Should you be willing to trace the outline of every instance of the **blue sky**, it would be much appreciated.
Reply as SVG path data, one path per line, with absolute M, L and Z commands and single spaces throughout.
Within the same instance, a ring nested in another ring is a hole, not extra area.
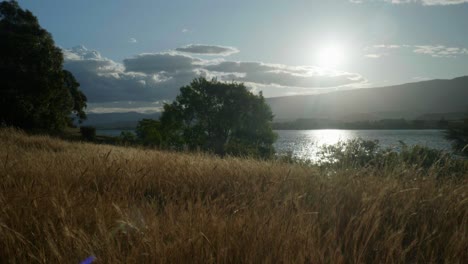
M 87 0 L 75 1 L 53 0 L 19 0 L 21 7 L 31 10 L 38 18 L 42 26 L 52 33 L 57 45 L 65 49 L 65 67 L 74 73 L 89 98 L 91 111 L 98 112 L 136 110 L 141 112 L 158 110 L 163 102 L 174 98 L 179 88 L 197 76 L 216 77 L 221 80 L 233 80 L 245 82 L 253 91 L 263 91 L 266 97 L 299 94 L 310 94 L 343 89 L 376 87 L 437 78 L 452 78 L 468 74 L 468 0 L 394 0 L 260 1 L 178 0 L 166 1 L 134 0 Z

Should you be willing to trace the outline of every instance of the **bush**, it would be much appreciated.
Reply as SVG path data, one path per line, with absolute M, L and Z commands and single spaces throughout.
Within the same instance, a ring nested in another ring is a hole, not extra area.
M 453 150 L 458 154 L 466 156 L 468 156 L 468 118 L 466 118 L 460 123 L 456 123 L 451 125 L 448 130 L 446 130 L 445 134 L 445 138 L 451 141 Z
M 138 122 L 136 129 L 136 141 L 145 146 L 161 146 L 164 142 L 161 131 L 161 124 L 159 121 L 151 119 L 143 119 Z
M 379 146 L 378 141 L 371 141 L 360 139 L 355 139 L 344 142 L 340 142 L 335 145 L 323 146 L 319 154 L 319 165 L 324 168 L 341 169 L 360 169 L 366 167 L 374 169 L 389 170 L 404 170 L 408 168 L 417 168 L 424 171 L 435 170 L 437 176 L 457 175 L 462 174 L 468 169 L 468 163 L 464 160 L 458 159 L 451 154 L 443 151 L 417 145 L 413 146 L 409 146 L 400 141 L 401 145 L 398 149 L 387 148 L 383 149 Z
M 323 146 L 321 150 L 318 154 L 321 156 L 320 161 L 321 164 L 326 165 L 335 164 L 333 165 L 360 167 L 368 165 L 371 161 L 375 160 L 376 156 L 379 152 L 379 148 L 378 141 L 368 141 L 360 139 L 354 139 L 344 142 L 340 142 L 334 145 L 329 145 Z
M 80 128 L 80 132 L 83 139 L 90 141 L 92 141 L 96 139 L 96 128 L 91 126 L 81 126 Z
M 118 139 L 120 143 L 127 144 L 135 144 L 137 142 L 137 138 L 135 134 L 136 133 L 134 133 L 130 131 L 122 131 Z

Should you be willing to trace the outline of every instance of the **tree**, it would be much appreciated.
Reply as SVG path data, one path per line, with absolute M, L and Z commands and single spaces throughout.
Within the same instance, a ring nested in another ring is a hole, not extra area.
M 223 83 L 214 79 L 210 81 L 203 78 L 193 79 L 190 85 L 182 87 L 174 103 L 164 105 L 164 111 L 161 117 L 161 131 L 165 144 L 174 147 L 185 145 L 192 149 L 199 149 L 222 155 L 228 154 L 235 155 L 251 155 L 261 157 L 270 157 L 274 152 L 273 144 L 276 139 L 276 134 L 272 131 L 271 124 L 273 115 L 262 94 L 255 95 L 248 91 L 243 83 Z
M 161 126 L 160 122 L 152 119 L 143 119 L 138 122 L 138 124 L 136 128 L 136 134 L 138 142 L 144 145 L 149 146 L 160 146 L 162 143 Z
M 119 138 L 118 136 L 118 140 L 120 143 L 127 144 L 135 144 L 137 141 L 136 135 L 133 132 L 129 131 L 121 131 Z
M 87 103 L 87 98 L 79 89 L 80 84 L 78 83 L 72 74 L 72 73 L 66 70 L 63 70 L 64 83 L 65 87 L 69 92 L 73 101 L 72 108 L 72 113 L 75 118 L 77 118 L 79 123 L 83 123 L 81 122 L 86 119 L 86 114 L 84 110 L 87 106 L 86 101 Z
M 74 114 L 81 121 L 87 116 L 83 110 L 86 106 L 86 98 L 78 89 L 79 85 L 71 73 L 62 69 L 63 57 L 61 50 L 55 45 L 51 35 L 39 25 L 37 18 L 30 11 L 21 9 L 16 1 L 5 1 L 0 3 L 0 123 L 29 130 L 59 131 L 70 123 L 70 115 Z
M 467 117 L 462 121 L 464 122 L 457 123 L 450 125 L 449 129 L 445 131 L 445 137 L 452 142 L 452 148 L 458 153 L 465 156 L 468 156 L 468 117 Z

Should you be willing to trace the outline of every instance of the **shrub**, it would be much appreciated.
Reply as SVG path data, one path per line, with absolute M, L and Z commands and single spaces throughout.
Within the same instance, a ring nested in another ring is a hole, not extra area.
M 134 133 L 130 131 L 122 131 L 118 139 L 120 143 L 127 144 L 135 144 L 137 142 L 137 138 L 135 134 L 136 133 Z
M 96 128 L 91 126 L 81 126 L 80 128 L 80 132 L 83 139 L 90 141 L 92 141 L 96 139 Z
M 415 168 L 427 172 L 431 170 L 437 171 L 437 177 L 444 176 L 457 176 L 462 174 L 468 170 L 467 162 L 449 153 L 419 145 L 409 146 L 400 141 L 401 145 L 398 149 L 387 148 L 383 149 L 379 146 L 378 141 L 371 141 L 360 139 L 355 139 L 345 142 L 340 142 L 335 145 L 323 146 L 319 154 L 319 164 L 322 168 L 343 169 L 360 169 L 366 167 L 374 169 L 387 170 L 393 171 L 398 170 L 404 170 L 410 168 Z
M 343 166 L 350 167 L 362 167 L 368 165 L 376 160 L 377 156 L 382 155 L 378 141 L 372 141 L 360 139 L 354 139 L 347 141 L 341 141 L 334 145 L 324 145 L 318 153 L 320 157 L 320 164 L 325 165 L 331 165 L 343 167 Z
M 452 124 L 449 128 L 445 133 L 445 137 L 452 142 L 452 147 L 454 151 L 461 155 L 468 156 L 468 118 L 466 118 L 460 123 Z

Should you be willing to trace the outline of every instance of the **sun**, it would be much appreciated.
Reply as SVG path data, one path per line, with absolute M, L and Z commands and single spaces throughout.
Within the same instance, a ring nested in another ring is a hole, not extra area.
M 327 68 L 333 68 L 341 66 L 345 63 L 346 59 L 346 52 L 345 47 L 341 45 L 336 43 L 331 43 L 333 44 L 329 44 L 325 45 L 318 49 L 316 57 L 317 62 L 319 66 Z

